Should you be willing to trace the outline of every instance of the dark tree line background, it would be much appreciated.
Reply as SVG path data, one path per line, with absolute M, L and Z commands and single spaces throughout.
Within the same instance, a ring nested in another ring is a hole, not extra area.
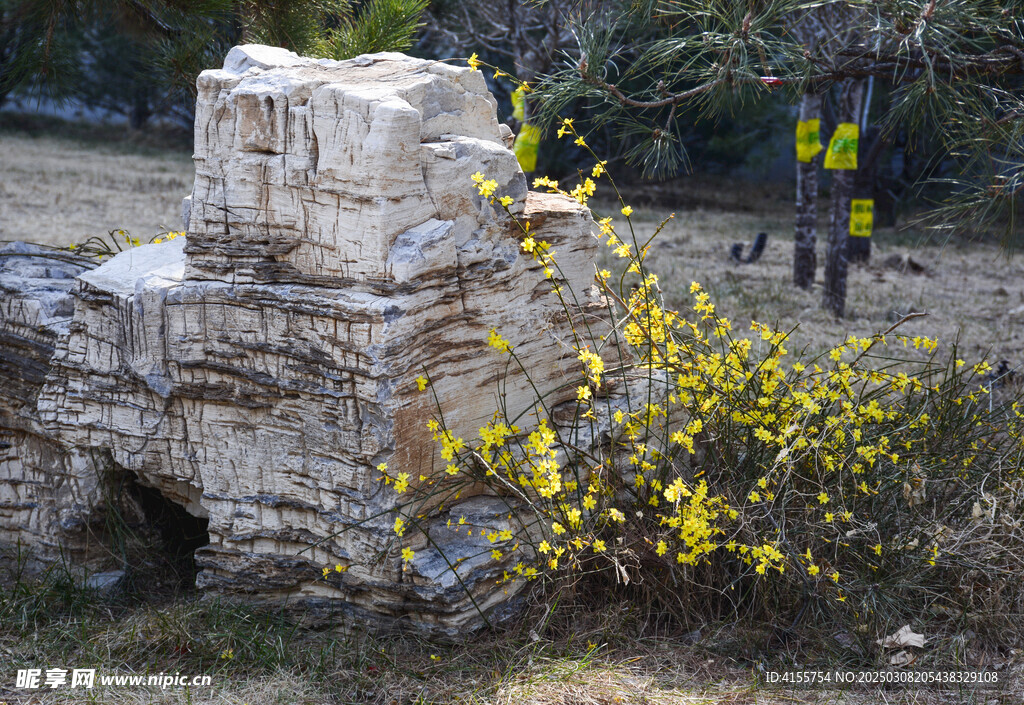
M 429 0 L 152 0 L 0 0 L 0 108 L 11 94 L 75 102 L 128 117 L 133 128 L 141 128 L 153 115 L 168 116 L 190 125 L 194 115 L 195 78 L 202 69 L 220 65 L 226 52 L 236 44 L 254 42 L 280 46 L 307 55 L 344 60 L 368 52 L 409 49 L 414 43 Z

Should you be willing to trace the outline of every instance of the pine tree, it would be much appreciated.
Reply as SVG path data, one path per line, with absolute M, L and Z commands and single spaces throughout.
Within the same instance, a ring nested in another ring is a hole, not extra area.
M 624 138 L 634 139 L 633 162 L 649 174 L 674 173 L 685 158 L 679 137 L 678 114 L 689 107 L 707 118 L 719 115 L 743 101 L 761 98 L 771 91 L 786 90 L 792 101 L 839 86 L 841 120 L 858 121 L 864 78 L 887 84 L 892 101 L 881 127 L 890 134 L 896 129 L 939 134 L 945 151 L 958 162 L 960 176 L 953 185 L 950 202 L 933 212 L 932 224 L 950 227 L 998 222 L 1015 234 L 1024 182 L 1024 100 L 1019 92 L 1024 66 L 1024 0 L 990 0 L 983 2 L 952 2 L 936 0 L 849 0 L 826 2 L 791 0 L 649 0 L 635 3 L 612 22 L 582 23 L 575 28 L 579 59 L 552 72 L 538 89 L 548 117 L 581 104 L 599 112 L 600 120 L 617 124 Z M 845 310 L 845 241 L 854 174 L 836 174 L 839 189 L 834 187 L 824 305 L 839 316 Z M 849 22 L 830 28 L 851 38 L 810 51 L 794 28 L 807 12 L 844 12 Z

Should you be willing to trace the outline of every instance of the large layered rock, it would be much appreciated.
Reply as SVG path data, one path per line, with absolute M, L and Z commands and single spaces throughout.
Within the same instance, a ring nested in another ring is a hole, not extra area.
M 40 421 L 36 406 L 58 339 L 66 338 L 74 307 L 75 277 L 96 265 L 85 258 L 39 246 L 16 242 L 0 246 L 0 542 L 19 542 L 34 549 L 34 559 L 56 559 L 67 545 L 81 536 L 75 518 L 76 507 L 95 504 L 98 477 L 87 453 L 67 449 Z M 59 516 L 58 506 L 67 510 Z
M 566 317 L 535 262 L 522 255 L 509 217 L 476 193 L 470 175 L 485 172 L 557 253 L 565 283 L 590 310 L 595 243 L 589 212 L 568 198 L 531 193 L 496 121 L 495 105 L 479 72 L 388 53 L 339 62 L 306 60 L 283 50 L 247 45 L 233 49 L 221 70 L 203 72 L 198 81 L 194 190 L 186 207 L 187 238 L 134 248 L 77 277 L 71 294 L 60 298 L 64 320 L 35 358 L 50 371 L 7 394 L 30 410 L 24 414 L 5 401 L 0 426 L 17 429 L 11 418 L 30 417 L 29 432 L 67 449 L 60 459 L 0 460 L 0 538 L 35 536 L 38 544 L 60 538 L 60 523 L 83 525 L 99 503 L 93 486 L 62 494 L 54 489 L 96 469 L 96 450 L 196 516 L 207 518 L 210 542 L 197 553 L 200 587 L 330 606 L 377 619 L 405 619 L 429 629 L 456 632 L 481 623 L 480 613 L 506 602 L 519 586 L 494 584 L 505 568 L 469 538 L 446 531 L 447 510 L 428 527 L 436 547 L 419 538 L 416 558 L 404 571 L 392 527 L 400 497 L 380 483 L 379 462 L 416 479 L 441 463 L 426 423 L 437 411 L 433 394 L 419 391 L 415 379 L 426 373 L 450 429 L 469 439 L 498 407 L 499 384 L 509 412 L 519 413 L 535 406 L 535 384 L 553 403 L 575 396 L 566 376 L 576 357 Z M 495 527 L 511 520 L 504 500 L 465 495 L 449 512 Z M 529 380 L 485 344 L 491 328 L 497 328 L 530 368 Z M 48 506 L 30 517 L 20 506 L 31 466 L 48 493 Z M 13 287 L 0 306 L 3 331 L 32 324 L 11 309 L 32 295 Z M 456 558 L 477 553 L 453 575 L 437 548 Z M 339 564 L 348 569 L 324 581 L 320 569 Z

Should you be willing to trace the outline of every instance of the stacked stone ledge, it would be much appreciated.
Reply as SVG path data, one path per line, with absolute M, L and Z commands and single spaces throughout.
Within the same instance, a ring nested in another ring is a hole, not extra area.
M 386 52 L 341 62 L 306 59 L 282 50 L 248 44 L 231 50 L 222 69 L 200 74 L 195 127 L 195 186 L 184 207 L 188 238 L 134 248 L 93 269 L 69 270 L 44 345 L 33 348 L 36 376 L 1 392 L 0 429 L 9 446 L 0 460 L 0 542 L 22 541 L 49 557 L 74 544 L 70 536 L 102 508 L 101 457 L 208 522 L 210 543 L 196 552 L 200 588 L 343 612 L 380 622 L 403 620 L 434 633 L 464 633 L 483 624 L 479 611 L 507 612 L 520 584 L 495 585 L 507 566 L 467 538 L 444 528 L 450 514 L 495 527 L 514 522 L 503 499 L 469 495 L 431 521 L 430 536 L 452 556 L 481 554 L 463 562 L 456 579 L 434 546 L 413 537 L 417 557 L 404 571 L 391 528 L 400 498 L 380 481 L 379 462 L 417 479 L 442 464 L 426 423 L 439 401 L 449 428 L 469 440 L 498 407 L 498 379 L 508 408 L 515 413 L 533 408 L 536 392 L 521 373 L 505 374 L 500 354 L 486 347 L 487 331 L 496 327 L 529 365 L 533 383 L 555 403 L 575 397 L 570 381 L 579 370 L 566 317 L 535 262 L 521 253 L 512 223 L 501 209 L 477 194 L 470 176 L 479 171 L 498 181 L 498 194 L 513 197 L 512 211 L 531 221 L 535 239 L 551 242 L 567 285 L 583 305 L 576 316 L 602 315 L 592 283 L 596 245 L 589 211 L 566 197 L 531 193 L 497 121 L 495 104 L 479 72 Z M 0 334 L 7 341 L 32 341 L 33 291 L 50 284 L 20 282 L 1 291 Z M 419 392 L 415 379 L 426 372 L 434 392 Z M 324 581 L 322 566 L 348 567 Z M 20 374 L 17 360 L 1 368 L 11 378 Z

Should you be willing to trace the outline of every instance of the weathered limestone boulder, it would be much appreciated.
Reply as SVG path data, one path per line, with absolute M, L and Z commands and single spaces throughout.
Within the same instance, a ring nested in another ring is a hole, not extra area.
M 479 72 L 395 54 L 376 54 L 341 62 L 305 59 L 280 49 L 246 45 L 230 51 L 223 68 L 200 75 L 195 134 L 196 185 L 186 206 L 187 238 L 133 248 L 88 271 L 72 269 L 41 298 L 25 282 L 24 264 L 6 263 L 18 275 L 0 289 L 0 335 L 29 351 L 0 357 L 5 378 L 0 396 L 0 432 L 8 445 L 0 464 L 0 541 L 56 547 L 69 526 L 84 526 L 101 505 L 98 454 L 196 516 L 208 519 L 209 544 L 196 552 L 200 588 L 287 600 L 311 608 L 339 609 L 374 621 L 404 620 L 430 631 L 457 634 L 481 625 L 479 610 L 501 612 L 522 585 L 494 583 L 508 566 L 445 527 L 449 514 L 492 526 L 512 523 L 505 500 L 465 495 L 428 528 L 435 547 L 420 538 L 416 557 L 404 571 L 392 525 L 400 497 L 382 484 L 378 463 L 416 478 L 442 464 L 426 423 L 441 405 L 448 426 L 467 439 L 498 409 L 499 387 L 512 414 L 535 407 L 535 384 L 553 404 L 576 396 L 568 374 L 575 363 L 570 324 L 535 262 L 522 254 L 509 218 L 477 193 L 470 175 L 483 171 L 557 253 L 564 278 L 583 306 L 574 315 L 600 315 L 601 307 L 591 289 L 596 242 L 589 211 L 566 197 L 530 193 L 497 121 L 494 103 Z M 510 341 L 529 368 L 531 381 L 485 344 L 492 327 Z M 455 557 L 478 553 L 453 574 L 437 548 Z M 415 379 L 427 374 L 434 393 L 418 391 Z M 60 324 L 48 324 L 40 312 L 49 305 Z M 323 580 L 323 566 L 348 568 Z
M 87 499 L 99 482 L 87 455 L 66 448 L 55 436 L 44 428 L 35 409 L 59 337 L 66 337 L 74 306 L 75 277 L 96 265 L 86 258 L 40 246 L 16 242 L 0 246 L 0 541 L 11 543 L 18 541 L 34 548 L 36 559 L 55 559 L 63 547 L 74 535 L 73 509 Z M 58 505 L 71 511 L 59 516 Z

